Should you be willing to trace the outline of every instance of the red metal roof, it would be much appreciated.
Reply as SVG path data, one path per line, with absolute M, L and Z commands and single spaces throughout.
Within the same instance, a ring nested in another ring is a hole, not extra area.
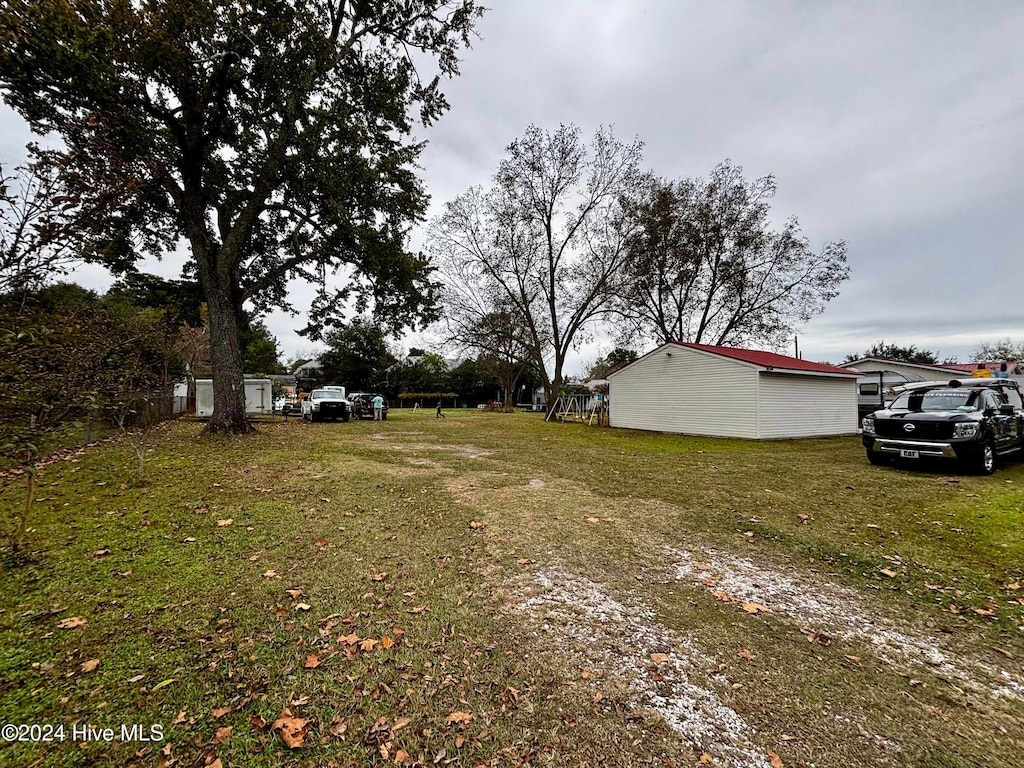
M 669 342 L 674 345 L 702 351 L 745 362 L 762 367 L 789 370 L 858 376 L 858 372 L 822 363 L 814 362 L 769 352 L 699 344 L 678 342 Z

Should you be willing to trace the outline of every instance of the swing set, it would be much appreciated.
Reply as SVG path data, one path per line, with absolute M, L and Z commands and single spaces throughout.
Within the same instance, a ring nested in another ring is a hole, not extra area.
M 582 423 L 600 426 L 607 424 L 607 396 L 599 394 L 563 394 L 558 396 L 555 406 L 547 415 L 545 421 L 557 420 L 561 423 Z

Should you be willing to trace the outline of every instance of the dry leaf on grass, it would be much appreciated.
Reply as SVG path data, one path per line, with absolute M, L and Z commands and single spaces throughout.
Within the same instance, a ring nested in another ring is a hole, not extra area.
M 758 603 L 747 602 L 742 604 L 742 609 L 747 612 L 755 615 L 767 611 L 767 607 L 763 605 Z
M 670 658 L 668 654 L 664 653 L 654 653 L 650 654 L 650 660 L 656 663 L 661 663 L 668 662 Z
M 220 519 L 216 522 L 218 527 L 222 527 L 229 526 L 233 524 L 233 519 L 229 518 L 225 519 Z
M 303 668 L 310 669 L 314 669 L 320 666 L 322 663 L 321 659 L 315 654 L 308 654 Z
M 460 724 L 464 725 L 469 723 L 473 717 L 472 713 L 460 711 L 457 711 L 450 713 L 446 719 L 446 724 Z
M 745 648 L 741 648 L 737 653 L 738 657 L 748 660 L 754 660 L 758 657 L 753 652 Z
M 223 717 L 232 711 L 232 707 L 226 707 L 213 708 L 211 711 L 211 716 L 215 719 L 219 719 Z
M 880 573 L 890 578 L 894 578 L 898 575 L 896 572 L 889 569 L 880 569 Z
M 95 671 L 98 667 L 100 663 L 100 659 L 92 659 L 84 662 L 80 665 L 80 671 L 83 673 L 89 673 Z
M 75 629 L 83 626 L 87 623 L 81 616 L 74 616 L 60 621 L 57 626 L 61 629 Z
M 288 709 L 285 709 L 273 724 L 272 730 L 279 735 L 289 749 L 297 749 L 304 746 L 304 739 L 311 726 L 307 720 L 293 717 Z
M 784 763 L 778 754 L 770 750 L 767 751 L 772 768 L 786 768 Z
M 225 744 L 230 741 L 232 732 L 232 726 L 226 726 L 217 729 L 213 742 L 215 744 Z
M 469 523 L 469 527 L 474 530 L 479 530 L 485 528 L 487 524 L 480 522 L 476 521 L 472 521 Z

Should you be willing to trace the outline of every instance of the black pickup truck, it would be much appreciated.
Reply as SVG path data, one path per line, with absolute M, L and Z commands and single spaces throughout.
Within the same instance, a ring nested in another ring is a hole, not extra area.
M 941 382 L 920 382 L 906 385 L 886 408 L 875 411 L 862 419 L 862 441 L 871 464 L 884 464 L 893 459 L 916 460 L 928 458 L 956 459 L 979 474 L 993 473 L 997 457 L 1024 450 L 1024 403 L 1019 385 L 1014 380 L 994 378 Z

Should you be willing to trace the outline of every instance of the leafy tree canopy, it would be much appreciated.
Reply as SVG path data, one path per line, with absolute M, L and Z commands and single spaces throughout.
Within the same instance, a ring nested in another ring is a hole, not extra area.
M 347 299 L 393 329 L 434 317 L 435 291 L 427 261 L 404 247 L 410 225 L 424 215 L 428 198 L 414 171 L 423 144 L 412 141 L 412 113 L 428 125 L 447 109 L 439 77 L 456 75 L 458 48 L 467 45 L 483 9 L 472 0 L 381 0 L 377 2 L 304 0 L 132 3 L 122 1 L 11 0 L 0 6 L 0 92 L 39 134 L 57 133 L 64 147 L 41 155 L 59 173 L 77 214 L 75 231 L 86 254 L 118 270 L 129 270 L 142 252 L 160 254 L 185 238 L 209 311 L 215 407 L 208 432 L 245 432 L 238 317 L 246 301 L 258 310 L 285 305 L 288 277 L 302 276 L 320 285 L 308 329 L 314 337 Z M 327 291 L 325 274 L 341 269 L 341 290 Z M 436 75 L 420 74 L 432 60 Z
M 319 378 L 321 383 L 343 385 L 350 391 L 384 389 L 388 374 L 386 370 L 398 361 L 389 349 L 384 328 L 373 320 L 365 318 L 357 318 L 344 326 L 328 332 L 324 339 L 328 347 L 319 357 Z
M 903 347 L 893 344 L 888 344 L 880 340 L 862 354 L 848 354 L 844 360 L 844 364 L 864 358 L 873 357 L 926 365 L 939 365 L 938 355 L 934 352 L 929 350 L 920 350 L 914 345 Z
M 1015 362 L 1024 361 L 1024 343 L 1015 342 L 1009 338 L 991 344 L 985 343 L 980 344 L 972 353 L 970 362 L 1010 361 Z

